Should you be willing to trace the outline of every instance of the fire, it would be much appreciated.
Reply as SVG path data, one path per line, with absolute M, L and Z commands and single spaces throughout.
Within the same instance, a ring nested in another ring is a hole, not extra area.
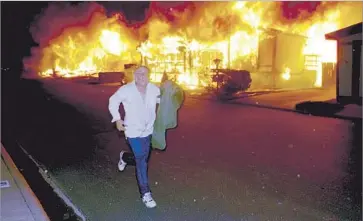
M 290 68 L 286 67 L 284 72 L 281 76 L 283 79 L 288 80 L 291 78 L 290 71 L 291 71 Z
M 177 80 L 177 83 L 187 85 L 189 89 L 193 89 L 197 88 L 198 84 L 198 78 L 196 74 L 192 75 L 183 74 L 179 75 L 179 76 Z
M 312 15 L 309 19 L 303 20 L 296 19 L 293 24 L 285 24 L 278 16 L 280 2 L 257 2 L 239 1 L 237 2 L 205 2 L 191 3 L 194 7 L 179 9 L 162 10 L 164 14 L 152 7 L 148 17 L 143 24 L 136 26 L 129 25 L 120 14 L 106 16 L 105 10 L 100 10 L 98 5 L 96 10 L 87 12 L 90 18 L 86 23 L 66 26 L 54 32 L 51 38 L 43 39 L 31 58 L 24 61 L 26 66 L 37 72 L 42 77 L 59 76 L 69 78 L 79 76 L 85 76 L 108 71 L 124 71 L 124 64 L 131 63 L 147 65 L 151 70 L 151 81 L 160 82 L 164 73 L 167 73 L 179 83 L 192 89 L 210 84 L 209 74 L 211 69 L 220 68 L 243 69 L 253 72 L 258 72 L 257 60 L 258 56 L 259 40 L 266 37 L 263 30 L 270 28 L 299 34 L 307 37 L 303 55 L 315 55 L 319 62 L 311 70 L 316 71 L 315 87 L 322 87 L 322 62 L 336 62 L 336 42 L 325 40 L 325 34 L 341 28 L 339 7 L 327 8 L 322 17 Z M 287 66 L 281 76 L 284 80 L 289 80 L 294 73 Z M 37 23 L 55 24 L 60 23 L 47 21 L 49 17 L 45 16 Z M 214 62 L 217 58 L 221 61 L 218 65 Z M 49 32 L 47 27 L 44 32 Z
M 126 48 L 120 40 L 121 38 L 119 33 L 107 30 L 102 30 L 100 38 L 100 42 L 103 49 L 107 51 L 109 53 L 115 55 L 120 56 L 122 52 L 126 51 Z M 103 52 L 102 56 L 100 53 L 100 58 L 101 58 L 105 55 Z
M 92 74 L 93 73 L 113 69 L 112 64 L 112 60 L 118 63 L 117 58 L 127 51 L 127 45 L 122 42 L 120 34 L 115 31 L 104 29 L 99 32 L 99 35 L 93 42 L 89 43 L 89 47 L 79 48 L 79 47 L 72 36 L 68 36 L 68 41 L 63 42 L 59 45 L 55 44 L 51 46 L 51 52 L 55 54 L 54 64 L 50 63 L 49 66 L 53 66 L 53 68 L 49 68 L 39 74 L 44 77 L 56 74 L 63 77 L 68 77 Z M 109 64 L 103 64 L 106 60 L 111 60 Z
M 93 4 L 88 6 L 84 4 L 79 7 L 86 7 L 86 15 L 80 16 L 78 11 L 68 9 L 69 12 L 74 14 L 61 17 L 53 16 L 51 14 L 66 13 L 67 4 L 60 5 L 60 9 L 56 10 L 55 4 L 49 7 L 48 16 L 40 17 L 38 23 L 42 25 L 33 27 L 35 37 L 41 45 L 37 48 L 33 48 L 32 57 L 24 60 L 25 65 L 29 67 L 34 71 L 38 72 L 41 77 L 59 76 L 67 78 L 92 75 L 102 71 L 120 71 L 124 64 L 130 61 L 137 59 L 138 55 L 130 50 L 130 48 L 136 47 L 137 42 L 134 38 L 132 32 L 124 25 L 120 24 L 119 20 L 120 16 L 116 15 L 108 18 L 103 10 L 100 6 Z M 65 19 L 69 23 L 61 24 L 60 19 Z M 79 20 L 69 21 L 76 18 Z
M 309 28 L 307 32 L 308 39 L 306 45 L 304 49 L 304 54 L 317 55 L 318 61 L 315 69 L 316 73 L 316 77 L 315 81 L 314 86 L 318 87 L 322 86 L 323 75 L 322 70 L 322 62 L 328 62 L 337 63 L 337 45 L 336 41 L 332 40 L 325 40 L 325 34 L 332 32 L 338 29 L 338 25 L 336 21 L 339 16 L 339 12 L 335 12 L 328 15 L 328 20 L 324 22 L 320 22 L 316 23 Z

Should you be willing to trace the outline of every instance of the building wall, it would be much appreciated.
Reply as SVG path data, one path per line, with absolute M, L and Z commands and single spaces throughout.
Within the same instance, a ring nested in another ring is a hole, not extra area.
M 260 69 L 272 71 L 276 71 L 279 73 L 283 73 L 286 67 L 290 68 L 291 73 L 299 73 L 303 72 L 305 67 L 304 64 L 304 56 L 303 49 L 308 38 L 298 35 L 291 34 L 285 33 L 278 33 L 268 38 L 264 38 L 260 39 L 258 49 L 258 65 Z M 291 47 L 292 44 L 295 47 Z
M 360 76 L 360 80 L 359 84 L 360 82 L 359 89 L 359 94 L 361 98 L 362 96 L 362 80 L 363 82 L 362 75 L 362 71 L 363 67 L 362 66 L 363 52 L 363 45 L 361 45 L 361 56 L 360 61 L 361 61 Z
M 338 75 L 339 81 L 338 79 L 339 84 L 338 86 L 339 90 L 338 92 L 338 96 L 352 96 L 352 61 L 353 63 L 352 56 L 352 41 L 355 40 L 362 40 L 362 34 L 360 33 L 358 34 L 352 35 L 345 38 L 339 39 L 338 44 Z M 360 82 L 360 96 L 362 96 L 362 79 Z M 362 77 L 362 69 L 360 72 Z
M 305 67 L 304 64 L 305 59 L 303 51 L 306 43 L 307 42 L 307 38 L 297 35 L 285 34 L 281 33 L 276 36 L 276 41 L 275 68 L 278 73 L 283 73 L 286 67 L 290 68 L 291 73 L 302 73 Z M 290 46 L 293 45 L 293 47 Z
M 339 74 L 338 76 L 339 80 L 339 91 L 338 95 L 341 96 L 350 96 L 352 95 L 351 90 L 352 90 L 351 86 L 352 78 L 352 45 L 339 43 L 338 50 L 338 56 L 339 62 L 338 66 Z

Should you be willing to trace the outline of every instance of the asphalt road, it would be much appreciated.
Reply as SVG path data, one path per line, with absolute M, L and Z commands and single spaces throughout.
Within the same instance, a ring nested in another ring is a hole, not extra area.
M 163 152 L 153 152 L 150 164 L 149 173 L 153 194 L 159 206 L 153 210 L 147 210 L 139 199 L 133 167 L 128 167 L 125 172 L 119 173 L 116 166 L 119 150 L 128 148 L 110 123 L 111 119 L 107 110 L 108 97 L 118 88 L 114 86 L 87 85 L 58 81 L 45 81 L 44 86 L 49 94 L 44 93 L 37 83 L 25 81 L 16 88 L 9 89 L 6 109 L 2 114 L 3 124 L 8 130 L 7 135 L 19 140 L 32 156 L 47 167 L 51 175 L 63 190 L 90 220 L 267 220 L 320 220 L 361 220 L 361 134 L 361 122 L 355 122 L 310 116 L 275 110 L 225 104 L 207 100 L 187 99 L 179 114 L 179 127 L 167 132 L 167 150 Z

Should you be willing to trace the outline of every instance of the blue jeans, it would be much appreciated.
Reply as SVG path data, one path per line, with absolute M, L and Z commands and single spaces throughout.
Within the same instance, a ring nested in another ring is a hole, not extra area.
M 150 148 L 151 136 L 150 134 L 149 136 L 145 137 L 127 138 L 135 158 L 136 168 L 136 175 L 141 196 L 150 191 L 148 180 L 148 160 L 150 152 Z

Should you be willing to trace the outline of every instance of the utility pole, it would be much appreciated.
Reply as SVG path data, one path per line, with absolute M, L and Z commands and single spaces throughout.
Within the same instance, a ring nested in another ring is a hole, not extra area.
M 186 71 L 186 63 L 187 65 L 186 56 L 186 47 L 184 46 L 179 46 L 178 49 L 183 55 L 183 68 L 185 74 Z
M 231 39 L 229 38 L 231 38 L 229 34 L 228 36 L 228 59 L 227 57 L 228 61 L 228 69 L 230 69 L 230 60 L 231 58 L 230 59 L 231 55 L 230 49 L 231 45 Z
M 228 34 L 227 32 L 228 40 L 228 44 L 227 48 L 228 46 L 227 53 L 228 53 L 227 56 L 227 68 L 230 69 L 231 49 L 230 51 L 231 47 L 231 35 L 230 37 L 231 31 L 230 32 L 231 27 L 231 23 L 229 22 L 230 20 L 228 22 Z

